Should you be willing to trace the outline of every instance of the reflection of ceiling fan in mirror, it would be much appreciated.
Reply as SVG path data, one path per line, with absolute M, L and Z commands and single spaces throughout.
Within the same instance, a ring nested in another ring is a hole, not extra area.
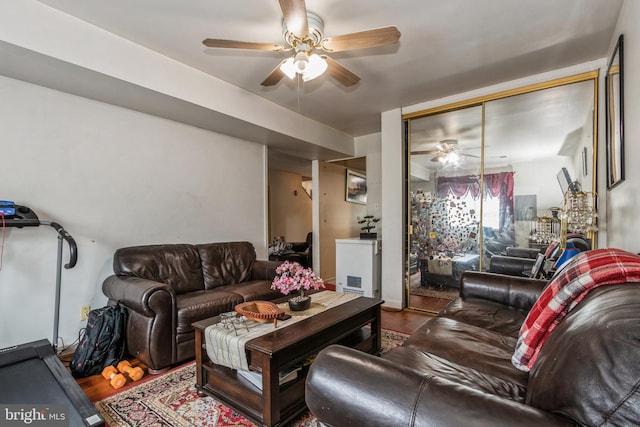
M 205 39 L 202 43 L 208 47 L 292 52 L 291 56 L 280 63 L 266 78 L 260 85 L 265 86 L 272 86 L 278 83 L 285 75 L 292 79 L 297 75 L 301 76 L 303 81 L 312 80 L 327 71 L 329 75 L 345 86 L 349 87 L 357 83 L 361 79 L 349 70 L 327 55 L 319 55 L 313 50 L 321 50 L 328 53 L 381 46 L 397 43 L 400 37 L 400 33 L 396 27 L 392 26 L 330 37 L 323 37 L 324 22 L 320 16 L 306 10 L 305 0 L 278 0 L 283 14 L 283 31 L 284 45 L 265 43 L 258 43 L 219 39 Z
M 411 152 L 412 155 L 435 155 L 431 160 L 433 162 L 438 162 L 450 164 L 455 164 L 459 162 L 461 156 L 479 158 L 479 156 L 463 153 L 461 151 L 458 145 L 458 141 L 454 139 L 446 139 L 436 143 L 436 149 L 432 150 L 416 151 Z

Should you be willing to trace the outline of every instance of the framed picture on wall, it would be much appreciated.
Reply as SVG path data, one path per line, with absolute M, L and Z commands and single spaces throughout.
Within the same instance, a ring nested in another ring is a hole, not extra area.
M 346 183 L 345 200 L 348 202 L 366 204 L 367 200 L 367 196 L 366 175 L 352 170 L 346 169 Z

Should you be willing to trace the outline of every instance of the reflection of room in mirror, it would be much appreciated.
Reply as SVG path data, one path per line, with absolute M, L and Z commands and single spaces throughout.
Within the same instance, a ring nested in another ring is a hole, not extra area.
M 415 274 L 418 258 L 443 254 L 452 258 L 466 254 L 481 254 L 481 269 L 486 270 L 493 255 L 504 253 L 507 246 L 538 247 L 542 244 L 531 240 L 532 224 L 550 208 L 561 206 L 565 194 L 558 185 L 557 172 L 564 169 L 588 191 L 592 191 L 595 178 L 593 162 L 597 148 L 597 136 L 594 132 L 596 108 L 594 96 L 597 71 L 525 88 L 474 100 L 466 108 L 462 102 L 445 106 L 405 115 L 409 125 L 409 187 L 411 196 L 410 219 L 414 233 L 408 238 L 410 251 L 409 269 Z M 452 192 L 454 204 L 445 199 L 439 183 L 444 179 L 464 181 L 473 176 L 483 182 L 485 195 L 475 200 L 459 188 L 460 193 Z M 468 241 L 471 234 L 456 222 L 456 212 L 476 211 L 476 227 L 475 246 Z M 460 164 L 453 166 L 439 160 L 453 147 L 455 151 L 476 156 L 463 156 Z M 503 174 L 511 174 L 510 188 L 487 195 L 488 187 L 499 182 Z

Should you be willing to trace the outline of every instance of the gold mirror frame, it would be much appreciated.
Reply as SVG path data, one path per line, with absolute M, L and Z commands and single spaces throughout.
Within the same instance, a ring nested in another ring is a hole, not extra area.
M 591 165 L 592 174 L 591 179 L 592 190 L 596 190 L 597 176 L 597 166 L 598 127 L 597 123 L 598 109 L 598 70 L 525 86 L 463 101 L 444 105 L 403 115 L 402 119 L 406 126 L 406 157 L 405 164 L 406 168 L 407 196 L 406 216 L 408 225 L 405 237 L 406 256 L 405 263 L 405 288 L 407 305 L 412 309 L 423 311 L 429 311 L 411 305 L 410 273 L 411 269 L 411 236 L 412 232 L 411 221 L 411 201 L 409 195 L 411 191 L 411 120 L 441 113 L 449 112 L 475 106 L 482 106 L 482 134 L 481 141 L 482 145 L 480 169 L 480 184 L 483 188 L 484 165 L 485 127 L 485 104 L 490 101 L 498 100 L 514 96 L 570 84 L 588 81 L 593 82 L 593 146 L 593 153 Z M 482 219 L 479 227 L 479 245 L 483 245 L 482 224 Z M 591 234 L 591 239 L 594 246 L 596 238 L 595 234 Z M 481 256 L 479 270 L 483 269 Z M 585 170 L 590 166 L 586 164 Z M 480 216 L 482 218 L 482 205 Z

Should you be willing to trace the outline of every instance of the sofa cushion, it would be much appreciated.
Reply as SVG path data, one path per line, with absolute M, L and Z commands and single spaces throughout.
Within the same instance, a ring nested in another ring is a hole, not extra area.
M 283 296 L 280 291 L 271 289 L 271 281 L 259 280 L 252 280 L 244 282 L 216 288 L 217 289 L 235 293 L 241 296 L 243 301 L 266 300 L 273 300 Z
M 640 353 L 640 283 L 626 283 L 606 286 L 593 290 L 564 319 L 548 337 L 530 373 L 526 403 L 545 410 L 564 414 L 580 425 L 637 425 L 640 405 L 640 365 L 637 358 Z
M 526 386 L 528 377 L 527 373 L 517 370 L 511 363 L 511 359 L 516 343 L 516 338 L 476 326 L 441 317 L 436 317 L 419 329 L 405 342 L 404 346 L 430 353 L 455 363 L 507 381 L 511 383 Z
M 416 376 L 420 375 L 424 376 L 431 375 L 451 381 L 474 389 L 482 392 L 492 394 L 519 402 L 524 402 L 526 391 L 526 385 L 519 383 L 513 383 L 497 377 L 492 376 L 466 366 L 458 364 L 416 348 L 402 347 L 393 350 L 382 357 L 398 365 L 405 366 L 415 370 Z
M 201 320 L 216 316 L 224 312 L 233 311 L 235 306 L 243 301 L 242 297 L 235 293 L 217 290 L 202 290 L 180 295 L 176 297 L 177 311 L 177 320 L 176 331 L 179 335 L 193 330 L 192 323 Z
M 498 332 L 502 334 L 517 338 L 521 325 L 526 317 L 527 311 L 496 302 L 477 298 L 457 298 L 447 305 L 439 314 L 439 316 L 452 319 L 456 321 L 473 325 Z
M 238 283 L 249 280 L 251 276 L 251 268 L 253 263 L 256 259 L 256 254 L 255 249 L 251 243 L 247 242 L 226 242 L 224 243 L 218 243 L 200 244 L 196 245 L 202 261 L 202 268 L 204 279 L 204 285 L 205 289 L 213 289 L 220 286 Z
M 145 279 L 167 284 L 172 287 L 176 294 L 204 289 L 200 257 L 197 250 L 193 245 L 183 244 L 164 244 L 119 248 L 114 255 L 113 266 L 115 274 L 119 276 L 127 276 Z

